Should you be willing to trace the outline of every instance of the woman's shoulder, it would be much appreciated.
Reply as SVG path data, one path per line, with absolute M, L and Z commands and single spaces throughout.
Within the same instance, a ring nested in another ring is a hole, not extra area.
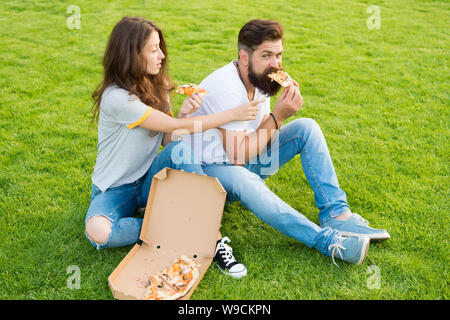
M 120 87 L 115 84 L 112 84 L 105 89 L 102 95 L 101 104 L 105 107 L 106 107 L 123 104 L 131 101 L 137 98 L 135 95 L 129 94 L 131 93 L 127 90 Z
M 103 93 L 102 98 L 112 98 L 110 99 L 118 98 L 123 96 L 127 96 L 129 95 L 129 91 L 125 89 L 121 88 L 115 84 L 111 84 L 105 89 Z

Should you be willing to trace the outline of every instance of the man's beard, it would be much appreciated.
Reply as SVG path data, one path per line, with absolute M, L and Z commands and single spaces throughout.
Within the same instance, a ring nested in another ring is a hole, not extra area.
M 261 74 L 259 75 L 254 72 L 253 67 L 251 60 L 250 60 L 248 68 L 248 78 L 251 84 L 257 88 L 263 93 L 269 96 L 273 96 L 277 94 L 281 87 L 281 85 L 275 81 L 272 81 L 268 76 L 268 74 L 282 70 L 281 68 L 275 68 L 271 67 L 267 69 Z

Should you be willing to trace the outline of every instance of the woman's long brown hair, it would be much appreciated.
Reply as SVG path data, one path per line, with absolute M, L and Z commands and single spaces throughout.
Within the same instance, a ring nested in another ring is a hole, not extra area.
M 109 38 L 103 59 L 104 73 L 103 80 L 91 95 L 94 100 L 92 120 L 98 122 L 102 94 L 108 86 L 115 84 L 119 87 L 124 89 L 135 95 L 145 104 L 166 113 L 170 110 L 169 107 L 168 94 L 174 87 L 173 83 L 169 77 L 167 63 L 168 57 L 166 44 L 161 29 L 151 21 L 140 17 L 124 17 L 114 28 Z M 160 40 L 160 48 L 165 56 L 162 61 L 160 70 L 157 75 L 151 75 L 146 72 L 147 68 L 146 63 L 141 52 L 153 31 L 158 32 Z

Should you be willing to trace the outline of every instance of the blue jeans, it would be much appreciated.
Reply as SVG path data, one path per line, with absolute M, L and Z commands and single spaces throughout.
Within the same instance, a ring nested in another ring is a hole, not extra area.
M 292 121 L 280 129 L 277 139 L 272 139 L 272 143 L 263 154 L 250 161 L 244 166 L 234 166 L 226 164 L 213 164 L 201 166 L 208 176 L 217 177 L 227 192 L 227 202 L 239 201 L 263 221 L 284 234 L 302 242 L 309 247 L 317 249 L 325 255 L 330 255 L 328 246 L 336 242 L 340 236 L 337 231 L 330 228 L 322 228 L 312 222 L 287 204 L 271 191 L 270 191 L 263 180 L 276 172 L 281 167 L 299 153 L 305 175 L 314 193 L 316 204 L 319 210 L 319 219 L 322 223 L 349 210 L 345 193 L 340 188 L 324 136 L 318 124 L 313 119 L 301 118 Z
M 85 223 L 94 216 L 102 216 L 107 218 L 111 223 L 111 232 L 107 240 L 100 244 L 94 242 L 86 235 L 94 247 L 98 249 L 125 246 L 138 242 L 143 219 L 133 217 L 137 209 L 146 206 L 153 176 L 162 169 L 166 167 L 199 174 L 203 174 L 201 166 L 193 161 L 193 155 L 191 151 L 190 146 L 183 142 L 176 141 L 168 144 L 156 157 L 146 174 L 134 182 L 111 188 L 103 192 L 95 185 L 92 186 L 91 201 L 85 220 Z

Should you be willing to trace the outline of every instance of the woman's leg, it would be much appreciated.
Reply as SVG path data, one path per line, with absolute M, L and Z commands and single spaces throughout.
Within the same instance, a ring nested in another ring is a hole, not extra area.
M 132 244 L 138 241 L 143 219 L 132 218 L 138 208 L 146 206 L 153 176 L 158 172 L 165 167 L 203 174 L 200 164 L 196 164 L 193 158 L 193 154 L 189 145 L 181 141 L 175 141 L 167 145 L 157 156 L 146 174 L 135 182 L 114 188 L 113 187 L 102 193 L 94 184 L 92 191 L 91 202 L 85 221 L 86 229 L 86 236 L 97 249 L 117 247 Z
M 113 188 L 111 188 L 102 193 L 99 188 L 93 185 L 92 191 L 91 202 L 85 219 L 86 237 L 90 240 L 91 244 L 99 250 L 103 248 L 110 248 L 124 246 L 132 244 L 138 241 L 142 223 L 142 219 L 138 219 L 132 217 L 138 207 L 137 204 L 136 182 Z

